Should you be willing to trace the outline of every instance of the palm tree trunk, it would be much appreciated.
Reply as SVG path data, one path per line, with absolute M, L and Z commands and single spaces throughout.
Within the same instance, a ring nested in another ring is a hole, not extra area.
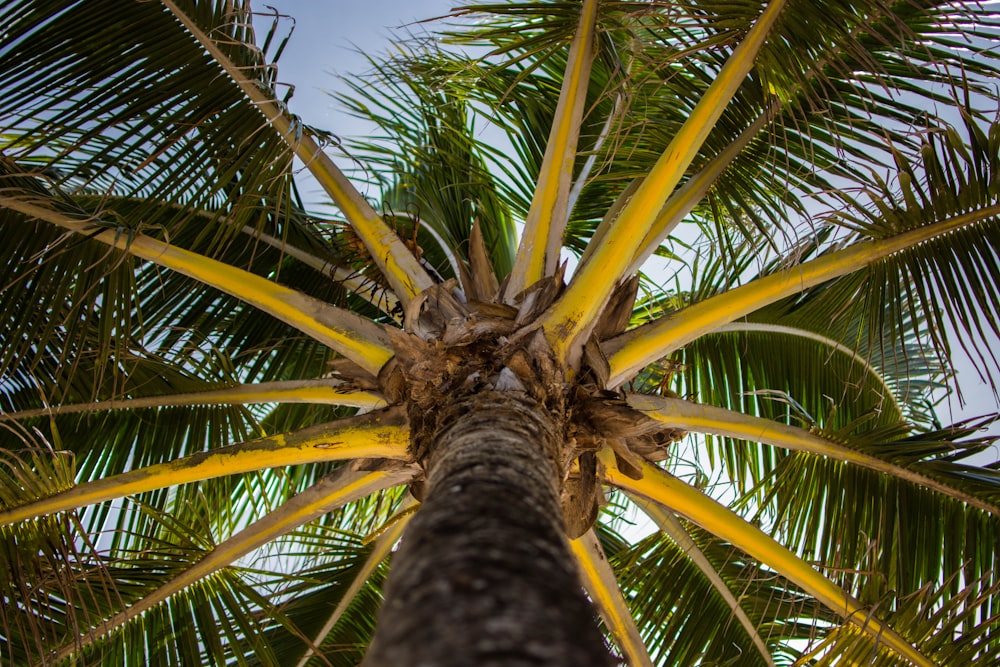
M 365 662 L 366 667 L 413 665 L 441 667 L 549 665 L 600 666 L 613 664 L 601 637 L 592 609 L 584 596 L 564 534 L 558 494 L 558 448 L 561 437 L 547 410 L 519 393 L 484 392 L 460 401 L 442 418 L 429 454 L 425 502 L 408 528 L 393 562 L 375 638 Z

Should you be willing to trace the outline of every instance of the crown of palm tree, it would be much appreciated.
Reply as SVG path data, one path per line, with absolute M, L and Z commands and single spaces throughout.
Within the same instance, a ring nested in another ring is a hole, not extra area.
M 981 2 L 547 0 L 459 7 L 436 38 L 401 42 L 340 98 L 349 111 L 375 123 L 373 136 L 345 143 L 292 114 L 273 63 L 285 44 L 274 32 L 257 41 L 249 2 L 8 0 L 0 10 L 0 424 L 0 656 L 11 664 L 358 664 L 419 664 L 608 664 L 619 656 L 630 665 L 985 665 L 1000 662 L 1000 481 L 981 419 L 943 427 L 934 404 L 956 385 L 952 360 L 967 354 L 996 395 L 1000 224 L 999 15 Z M 327 217 L 306 211 L 293 180 L 302 168 L 314 176 L 339 212 Z M 358 167 L 353 182 L 330 157 Z M 629 529 L 639 515 L 653 528 Z

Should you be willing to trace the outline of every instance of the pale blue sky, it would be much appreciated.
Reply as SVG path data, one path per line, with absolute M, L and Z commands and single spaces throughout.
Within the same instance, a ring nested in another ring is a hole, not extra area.
M 364 127 L 339 111 L 327 92 L 341 86 L 335 74 L 360 73 L 366 69 L 366 62 L 356 51 L 360 49 L 368 53 L 382 53 L 391 47 L 392 31 L 402 28 L 420 32 L 421 27 L 414 22 L 446 14 L 458 0 L 259 0 L 253 7 L 264 15 L 267 4 L 296 19 L 294 33 L 279 62 L 279 78 L 297 87 L 289 107 L 307 123 L 338 134 L 349 135 L 361 133 Z M 257 20 L 258 30 L 265 29 L 271 22 L 261 15 Z M 281 25 L 287 30 L 289 23 L 286 19 Z

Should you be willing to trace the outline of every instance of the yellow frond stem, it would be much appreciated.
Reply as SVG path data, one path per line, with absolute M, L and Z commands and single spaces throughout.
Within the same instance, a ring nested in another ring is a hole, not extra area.
M 744 131 L 720 153 L 670 196 L 657 216 L 642 242 L 626 273 L 630 274 L 639 270 L 644 262 L 654 253 L 657 248 L 706 195 L 719 178 L 761 130 L 772 120 L 778 106 L 776 102 L 766 110 Z
M 284 322 L 349 358 L 374 376 L 394 354 L 380 326 L 354 313 L 334 306 L 246 271 L 141 234 L 118 233 L 112 229 L 96 232 L 93 224 L 72 218 L 40 205 L 12 197 L 0 197 L 0 205 L 91 238 L 132 255 L 178 272 L 240 299 Z
M 598 0 L 585 0 L 581 9 L 579 26 L 571 44 L 559 98 L 533 197 L 527 216 L 507 288 L 508 302 L 530 285 L 555 272 L 568 215 L 567 208 L 580 129 L 590 78 Z
M 607 560 L 606 556 L 594 532 L 591 528 L 582 537 L 570 541 L 570 547 L 576 558 L 585 588 L 593 601 L 597 604 L 603 620 L 631 667 L 653 667 L 653 663 L 646 649 L 630 611 L 622 595 L 613 570 Z
M 801 451 L 850 463 L 925 487 L 1000 517 L 1000 508 L 979 498 L 941 483 L 918 472 L 864 453 L 826 439 L 807 430 L 713 406 L 698 404 L 680 399 L 634 394 L 629 394 L 628 401 L 632 407 L 659 421 L 678 429 L 758 442 L 794 451 Z
M 192 566 L 131 606 L 80 637 L 74 643 L 63 648 L 54 655 L 52 665 L 115 631 L 127 622 L 209 575 L 233 563 L 239 558 L 277 538 L 348 503 L 385 489 L 408 482 L 413 476 L 413 471 L 405 468 L 393 471 L 362 472 L 350 465 L 329 475 L 313 486 L 292 498 L 279 508 L 218 545 Z
M 271 436 L 203 452 L 179 459 L 84 483 L 50 497 L 0 512 L 0 527 L 39 516 L 81 507 L 157 489 L 228 475 L 239 474 L 257 470 L 327 461 L 366 458 L 408 460 L 409 432 L 405 417 L 399 408 L 315 426 L 291 433 Z
M 606 448 L 599 455 L 605 469 L 605 481 L 628 492 L 637 493 L 682 515 L 718 537 L 731 543 L 796 584 L 824 605 L 918 667 L 938 667 L 935 663 L 921 653 L 845 591 L 823 576 L 810 565 L 755 526 L 742 519 L 733 511 L 661 469 L 644 461 L 641 466 L 643 478 L 636 481 L 618 471 L 613 452 Z
M 1000 214 L 1000 204 L 934 223 L 878 241 L 860 243 L 755 280 L 747 284 L 704 300 L 625 333 L 606 342 L 604 348 L 611 369 L 609 386 L 618 386 L 647 365 L 705 334 L 776 301 L 832 279 L 857 271 L 886 257 L 932 239 L 993 217 Z
M 316 142 L 284 111 L 240 68 L 236 66 L 204 31 L 172 0 L 160 0 L 211 55 L 261 112 L 330 196 L 361 239 L 376 264 L 386 277 L 398 297 L 405 305 L 417 294 L 433 285 L 433 281 L 404 243 L 368 203 Z
M 415 296 L 435 284 L 421 264 L 398 236 L 356 190 L 347 178 L 319 146 L 308 136 L 292 137 L 296 133 L 281 114 L 269 119 L 286 140 L 344 215 L 367 249 L 372 260 L 389 282 L 395 294 L 405 306 Z
M 542 316 L 541 323 L 546 338 L 560 360 L 572 365 L 597 317 L 604 307 L 612 291 L 628 269 L 661 210 L 753 65 L 756 56 L 784 5 L 784 0 L 771 0 L 743 41 L 734 51 L 704 95 L 604 236 L 602 244 L 578 270 L 563 296 Z
M 659 505 L 640 496 L 632 494 L 627 494 L 658 527 L 683 551 L 686 556 L 702 573 L 730 609 L 733 615 L 751 639 L 761 658 L 770 667 L 776 667 L 772 656 L 759 632 L 719 573 L 698 546 L 676 516 Z
M 284 381 L 239 385 L 222 389 L 171 395 L 163 395 L 125 399 L 113 399 L 82 404 L 68 404 L 8 413 L 0 413 L 0 422 L 50 416 L 116 410 L 129 410 L 156 407 L 169 407 L 199 405 L 220 405 L 224 404 L 243 405 L 266 403 L 300 403 L 348 406 L 370 410 L 386 407 L 385 397 L 373 392 L 350 389 L 346 384 L 334 380 L 318 379 L 312 380 Z
M 311 646 L 295 667 L 304 667 L 315 654 L 317 650 L 366 583 L 380 563 L 386 559 L 403 534 L 406 526 L 413 515 L 417 505 L 415 500 L 407 498 L 393 517 L 390 518 L 374 540 L 372 550 L 361 569 L 354 577 L 350 585 L 341 597 L 336 607 L 312 642 Z

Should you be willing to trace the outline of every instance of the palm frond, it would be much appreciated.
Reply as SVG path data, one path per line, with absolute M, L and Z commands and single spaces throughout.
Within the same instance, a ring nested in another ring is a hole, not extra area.
M 768 4 L 758 20 L 730 56 L 700 100 L 622 210 L 601 247 L 607 250 L 595 252 L 588 263 L 579 268 L 566 290 L 541 320 L 541 325 L 546 337 L 559 359 L 574 359 L 580 352 L 573 347 L 583 347 L 579 339 L 586 337 L 619 279 L 624 276 L 642 240 L 649 231 L 666 199 L 680 181 L 710 131 L 752 67 L 754 60 L 784 4 L 784 0 L 774 0 Z
M 631 667 L 652 667 L 652 663 L 632 616 L 618 586 L 614 571 L 611 567 L 596 535 L 592 529 L 582 536 L 569 543 L 576 559 L 588 593 L 598 606 L 604 622 Z
M 630 496 L 654 522 L 684 553 L 710 583 L 715 593 L 725 601 L 734 617 L 739 623 L 750 639 L 762 662 L 769 667 L 774 667 L 772 656 L 763 638 L 723 578 L 721 574 L 710 561 L 705 552 L 700 549 L 687 529 L 675 515 L 656 504 L 642 498 Z
M 622 474 L 614 465 L 613 458 L 606 454 L 602 457 L 606 464 L 605 480 L 625 490 L 638 493 L 685 516 L 715 535 L 732 543 L 773 568 L 806 591 L 829 609 L 889 646 L 893 652 L 920 667 L 933 667 L 934 663 L 881 620 L 873 616 L 862 604 L 843 589 L 815 571 L 811 566 L 762 531 L 710 497 L 650 464 L 642 464 L 642 479 L 635 480 Z
M 147 467 L 136 467 L 130 471 L 85 483 L 25 505 L 11 506 L 0 512 L 0 525 L 7 525 L 46 514 L 77 508 L 126 496 L 231 474 L 238 474 L 270 467 L 291 466 L 322 461 L 373 458 L 407 459 L 408 430 L 398 409 L 299 430 L 293 433 L 277 435 L 219 448 Z M 19 471 L 23 475 L 29 474 L 27 469 Z
M 388 556 L 402 535 L 404 529 L 417 507 L 414 502 L 406 502 L 400 508 L 377 533 L 367 538 L 371 543 L 371 550 L 363 565 L 313 639 L 310 646 L 297 664 L 297 667 L 305 667 L 312 656 L 322 654 L 319 649 L 324 643 L 366 585 L 375 571 Z
M 1000 477 L 983 472 L 977 485 L 965 479 L 967 467 L 952 460 L 967 457 L 987 449 L 992 443 L 992 438 L 975 438 L 970 441 L 951 440 L 954 436 L 963 437 L 994 421 L 997 416 L 970 424 L 957 425 L 945 431 L 918 434 L 900 439 L 899 434 L 908 430 L 905 424 L 869 430 L 860 437 L 853 437 L 848 428 L 837 430 L 824 430 L 815 423 L 808 428 L 795 427 L 733 411 L 689 403 L 678 399 L 631 395 L 629 401 L 632 406 L 675 429 L 730 438 L 741 441 L 753 441 L 849 463 L 927 488 L 959 502 L 1000 517 L 1000 507 L 994 503 L 1000 496 Z M 732 479 L 743 479 L 740 469 L 733 465 Z M 938 480 L 949 479 L 951 484 Z
M 508 286 L 512 298 L 543 278 L 554 273 L 558 262 L 569 211 L 571 186 L 573 181 L 573 168 L 577 153 L 577 145 L 590 79 L 596 16 L 598 5 L 597 1 L 586 1 L 581 8 L 580 25 L 575 32 L 567 60 L 567 66 L 557 105 L 534 193 Z
M 619 582 L 656 664 L 697 665 L 705 662 L 719 664 L 769 665 L 768 661 L 753 644 L 753 640 L 734 613 L 730 600 L 736 600 L 752 625 L 754 634 L 766 643 L 768 653 L 779 664 L 796 654 L 795 645 L 814 636 L 820 629 L 834 620 L 835 616 L 774 571 L 762 566 L 731 545 L 715 538 L 689 524 L 684 525 L 716 576 L 708 577 L 687 549 L 662 533 L 654 534 L 611 556 L 611 561 L 619 575 Z M 719 590 L 720 584 L 731 593 L 727 596 Z
M 59 649 L 52 660 L 58 661 L 86 649 L 92 643 L 113 632 L 141 614 L 202 579 L 302 524 L 316 519 L 341 505 L 370 494 L 381 489 L 404 483 L 412 477 L 412 471 L 401 469 L 382 472 L 359 471 L 357 466 L 346 466 L 288 501 L 278 509 L 216 546 L 191 565 L 117 614 L 94 627 L 79 638 Z
M 838 225 L 870 230 L 862 239 L 841 250 L 834 247 L 806 261 L 793 254 L 792 261 L 740 287 L 719 294 L 625 334 L 607 344 L 613 383 L 622 381 L 643 366 L 705 334 L 760 309 L 824 283 L 867 269 L 863 279 L 865 291 L 830 290 L 841 299 L 840 303 L 826 303 L 829 312 L 840 312 L 845 304 L 861 302 L 872 308 L 890 303 L 921 303 L 926 309 L 919 313 L 914 304 L 905 314 L 898 310 L 888 322 L 908 321 L 919 328 L 944 324 L 941 316 L 933 316 L 930 286 L 914 275 L 942 275 L 933 283 L 947 303 L 955 304 L 949 313 L 968 335 L 981 338 L 995 327 L 972 323 L 958 317 L 970 308 L 991 307 L 980 298 L 963 296 L 964 280 L 973 281 L 972 295 L 982 291 L 982 286 L 996 286 L 997 274 L 991 246 L 1000 208 L 988 191 L 996 159 L 991 160 L 985 146 L 970 153 L 949 149 L 936 151 L 933 144 L 925 144 L 924 161 L 927 177 L 934 188 L 956 193 L 952 196 L 941 195 L 941 203 L 932 205 L 928 198 L 914 208 L 910 205 L 895 209 L 873 199 L 870 210 L 835 216 Z M 968 188 L 973 199 L 962 204 L 956 189 L 964 182 L 979 184 Z M 875 320 L 879 331 L 884 330 L 880 312 L 864 320 Z M 932 337 L 939 347 L 945 345 L 939 332 Z M 930 317 L 933 324 L 923 325 L 924 317 Z M 987 314 L 987 323 L 996 320 L 992 314 Z M 947 163 L 947 171 L 936 165 Z M 899 295 L 895 302 L 888 294 Z
M 363 177 L 380 185 L 383 208 L 401 232 L 415 246 L 421 258 L 442 276 L 459 278 L 455 260 L 468 262 L 472 224 L 478 220 L 483 230 L 485 245 L 498 281 L 510 274 L 516 245 L 509 188 L 498 175 L 503 173 L 497 148 L 479 136 L 478 119 L 461 80 L 438 84 L 436 52 L 432 52 L 427 62 L 417 67 L 404 59 L 372 64 L 371 78 L 379 82 L 375 88 L 367 83 L 349 82 L 351 94 L 339 97 L 350 113 L 375 123 L 380 133 L 362 142 L 346 142 L 351 154 L 365 163 Z

